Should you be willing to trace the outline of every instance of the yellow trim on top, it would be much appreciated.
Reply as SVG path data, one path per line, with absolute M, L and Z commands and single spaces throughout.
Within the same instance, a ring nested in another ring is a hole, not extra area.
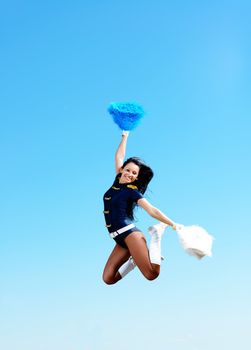
M 127 185 L 128 188 L 134 189 L 138 189 L 138 187 L 134 185 Z

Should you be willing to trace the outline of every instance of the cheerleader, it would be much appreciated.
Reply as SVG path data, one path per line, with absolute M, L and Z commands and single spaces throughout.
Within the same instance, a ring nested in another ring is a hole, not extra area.
M 114 182 L 109 190 L 104 195 L 104 213 L 106 225 L 110 236 L 115 242 L 115 246 L 106 263 L 103 274 L 103 279 L 106 284 L 113 284 L 117 282 L 127 275 L 136 265 L 147 280 L 154 280 L 160 275 L 161 255 L 161 240 L 166 227 L 171 226 L 175 231 L 177 225 L 157 208 L 152 205 L 144 196 L 147 187 L 153 176 L 153 170 L 139 158 L 135 157 L 130 158 L 124 161 L 126 150 L 126 146 L 129 132 L 122 132 L 122 138 L 115 155 L 116 176 Z M 134 218 L 133 214 L 135 206 L 139 206 L 145 210 L 150 216 L 161 222 L 149 228 L 149 232 L 151 236 L 150 244 L 148 249 L 145 237 L 141 230 L 134 225 Z

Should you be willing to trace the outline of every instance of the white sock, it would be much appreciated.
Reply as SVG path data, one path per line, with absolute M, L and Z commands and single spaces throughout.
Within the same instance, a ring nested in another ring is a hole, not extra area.
M 149 254 L 151 263 L 158 264 L 156 265 L 161 265 L 161 239 L 167 225 L 160 223 L 149 227 L 149 229 L 148 230 L 151 235 L 151 239 L 149 247 Z
M 136 265 L 132 257 L 130 257 L 119 269 L 118 271 L 122 278 L 124 277 L 135 268 Z

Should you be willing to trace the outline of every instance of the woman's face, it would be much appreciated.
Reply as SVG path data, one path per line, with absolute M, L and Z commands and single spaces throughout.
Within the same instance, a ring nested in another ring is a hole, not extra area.
M 120 181 L 118 182 L 123 183 L 129 183 L 133 182 L 138 179 L 137 178 L 140 170 L 139 166 L 132 162 L 131 162 L 126 165 L 125 166 L 125 167 L 121 169 L 121 174 Z

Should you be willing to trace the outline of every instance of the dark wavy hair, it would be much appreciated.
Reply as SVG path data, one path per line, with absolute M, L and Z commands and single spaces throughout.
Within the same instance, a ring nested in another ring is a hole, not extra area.
M 122 166 L 122 168 L 123 168 L 128 164 L 132 162 L 138 166 L 139 166 L 139 172 L 137 180 L 136 180 L 132 183 L 139 188 L 137 189 L 143 194 L 144 194 L 146 190 L 148 185 L 152 178 L 153 178 L 154 174 L 151 168 L 147 165 L 146 165 L 144 161 L 137 157 L 131 157 L 126 160 Z
M 133 185 L 137 186 L 139 193 L 140 191 L 143 195 L 145 193 L 148 186 L 154 175 L 153 170 L 147 165 L 146 165 L 144 161 L 137 157 L 130 157 L 123 163 L 122 168 L 124 168 L 127 164 L 132 163 L 136 164 L 139 168 L 139 173 L 137 179 L 138 180 L 132 181 Z M 133 220 L 134 220 L 134 218 L 133 211 L 136 205 L 134 202 L 129 208 L 127 213 L 129 217 Z

